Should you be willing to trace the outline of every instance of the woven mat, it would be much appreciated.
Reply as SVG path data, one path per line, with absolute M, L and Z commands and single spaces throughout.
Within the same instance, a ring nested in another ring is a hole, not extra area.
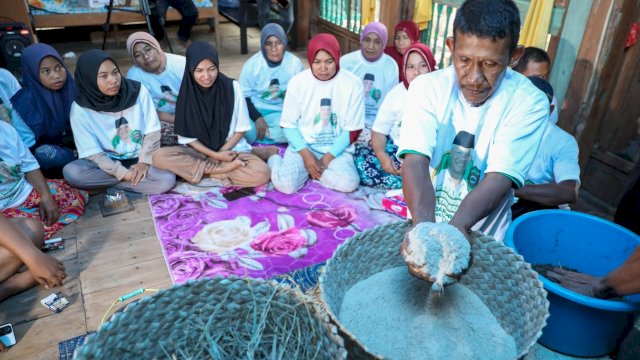
M 217 276 L 244 276 L 258 278 L 268 278 L 307 269 L 292 275 L 306 283 L 305 288 L 313 286 L 317 280 L 317 267 L 331 257 L 335 249 L 347 239 L 360 232 L 380 224 L 399 220 L 395 216 L 379 211 L 371 211 L 365 202 L 325 188 L 317 182 L 309 182 L 294 195 L 287 195 L 264 187 L 256 189 L 256 194 L 231 201 L 224 199 L 224 193 L 235 189 L 215 187 L 200 187 L 184 184 L 177 187 L 173 193 L 149 196 L 149 200 L 157 232 L 170 273 L 175 284 L 181 284 L 189 280 Z
M 59 355 L 59 360 L 71 360 L 77 347 L 81 346 L 85 342 L 86 338 L 91 333 L 79 336 L 66 340 L 64 340 L 58 343 Z

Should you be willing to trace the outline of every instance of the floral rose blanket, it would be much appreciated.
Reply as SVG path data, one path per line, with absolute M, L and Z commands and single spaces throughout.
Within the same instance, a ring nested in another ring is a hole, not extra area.
M 363 202 L 325 188 L 318 183 L 310 182 L 295 194 L 289 195 L 259 187 L 255 194 L 230 201 L 225 198 L 225 192 L 236 190 L 227 188 L 198 188 L 188 185 L 178 186 L 173 193 L 150 196 L 149 200 L 157 231 L 170 272 L 175 283 L 180 284 L 189 280 L 205 277 L 237 275 L 258 278 L 269 278 L 321 263 L 330 258 L 337 247 L 354 234 L 384 222 L 384 218 L 371 216 L 369 208 Z

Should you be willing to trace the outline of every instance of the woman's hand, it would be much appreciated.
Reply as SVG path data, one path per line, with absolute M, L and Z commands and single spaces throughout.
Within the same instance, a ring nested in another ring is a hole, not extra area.
M 255 122 L 257 137 L 258 140 L 263 140 L 267 135 L 268 137 L 268 127 L 263 117 L 259 117 Z
M 306 148 L 300 151 L 300 155 L 302 156 L 305 167 L 309 174 L 312 179 L 317 180 L 321 177 L 324 170 L 323 168 L 322 161 L 316 158 L 314 154 Z
M 230 151 L 221 151 L 217 152 L 215 156 L 211 156 L 212 159 L 224 162 L 231 162 L 237 159 L 237 158 L 239 154 L 237 151 L 233 151 L 229 150 Z
M 388 154 L 384 153 L 379 156 L 378 159 L 380 162 L 382 169 L 389 174 L 394 175 L 400 175 L 400 169 L 396 167 L 394 162 L 393 161 L 393 160 Z
M 326 152 L 320 160 L 322 167 L 323 170 L 328 168 L 329 165 L 335 158 L 332 153 Z
M 132 185 L 137 185 L 145 178 L 147 174 L 149 169 L 149 165 L 145 163 L 137 163 L 133 165 L 129 168 L 128 176 L 130 174 L 130 179 L 127 180 L 130 181 Z M 127 176 L 125 176 L 125 180 L 126 178 Z
M 59 210 L 55 201 L 51 195 L 49 193 L 45 194 L 41 194 L 39 206 L 39 213 L 40 217 L 47 226 L 51 226 L 58 220 L 59 214 Z

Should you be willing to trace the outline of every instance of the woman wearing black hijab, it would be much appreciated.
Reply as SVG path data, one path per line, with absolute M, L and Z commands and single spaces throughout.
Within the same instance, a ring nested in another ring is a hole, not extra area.
M 219 72 L 219 62 L 217 52 L 213 46 L 203 41 L 195 41 L 186 51 L 186 67 L 176 105 L 175 124 L 175 131 L 181 146 L 163 148 L 154 153 L 153 160 L 154 165 L 161 169 L 169 170 L 191 183 L 199 183 L 204 176 L 220 180 L 223 184 L 247 187 L 262 185 L 270 180 L 270 171 L 266 163 L 255 155 L 251 154 L 251 147 L 243 137 L 244 133 L 251 128 L 245 100 L 241 89 L 238 83 Z
M 83 189 L 101 189 L 111 187 L 147 194 L 160 193 L 170 190 L 175 184 L 175 177 L 172 173 L 152 167 L 152 154 L 160 145 L 160 125 L 151 96 L 139 82 L 123 78 L 116 63 L 106 52 L 99 50 L 89 50 L 78 59 L 75 74 L 78 94 L 71 108 L 70 119 L 79 159 L 66 165 L 63 171 L 65 179 L 74 186 Z

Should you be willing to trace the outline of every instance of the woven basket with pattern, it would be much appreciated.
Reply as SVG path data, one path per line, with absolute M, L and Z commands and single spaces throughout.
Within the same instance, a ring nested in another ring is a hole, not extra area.
M 111 321 L 102 325 L 97 333 L 89 336 L 83 346 L 75 351 L 75 359 L 171 359 L 173 354 L 182 359 L 175 343 L 195 342 L 205 335 L 202 331 L 193 331 L 195 323 L 204 321 L 216 327 L 239 328 L 242 322 L 251 322 L 255 304 L 267 305 L 269 315 L 279 327 L 282 318 L 295 316 L 299 318 L 297 331 L 313 334 L 313 338 L 306 344 L 302 344 L 311 355 L 309 359 L 343 359 L 347 356 L 341 339 L 335 326 L 331 324 L 327 316 L 311 303 L 298 291 L 293 291 L 289 287 L 262 280 L 233 278 L 215 278 L 194 281 L 162 291 L 127 307 L 124 312 L 115 314 Z M 295 358 L 285 353 L 283 359 Z M 266 329 L 263 336 L 272 335 Z M 277 336 L 277 341 L 285 340 Z M 245 359 L 254 358 L 248 355 Z
M 473 292 L 486 304 L 505 331 L 515 339 L 518 358 L 525 355 L 538 339 L 546 323 L 549 303 L 546 298 L 546 292 L 528 263 L 510 249 L 491 238 L 476 232 L 472 234 L 473 263 L 460 282 Z M 324 271 L 320 278 L 321 296 L 326 310 L 337 325 L 343 338 L 350 358 L 357 359 L 381 359 L 382 357 L 372 353 L 340 323 L 340 319 L 336 316 L 339 312 L 345 295 L 355 284 L 375 274 L 391 268 L 405 266 L 399 252 L 403 237 L 410 224 L 409 222 L 399 222 L 377 227 L 354 236 L 341 245 L 327 263 Z

